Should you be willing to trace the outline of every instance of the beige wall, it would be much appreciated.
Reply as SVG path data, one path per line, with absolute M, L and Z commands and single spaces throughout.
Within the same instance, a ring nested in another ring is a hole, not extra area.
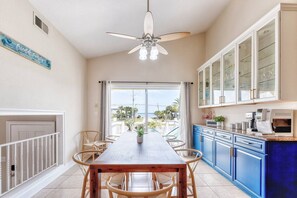
M 160 55 L 158 61 L 140 61 L 138 58 L 138 52 L 128 56 L 127 52 L 123 52 L 115 54 L 92 59 L 88 61 L 88 127 L 92 129 L 99 129 L 98 122 L 99 118 L 97 105 L 99 101 L 99 87 L 98 80 L 112 80 L 135 81 L 151 81 L 166 82 L 171 81 L 175 82 L 180 81 L 190 81 L 194 82 L 192 89 L 191 106 L 193 118 L 192 117 L 193 122 L 198 122 L 199 117 L 198 116 L 197 91 L 197 74 L 196 69 L 203 63 L 205 54 L 204 51 L 205 48 L 204 43 L 204 34 L 199 34 L 187 38 L 162 44 L 169 52 L 168 56 Z
M 215 22 L 209 29 L 206 33 L 206 60 L 210 58 L 231 42 L 238 36 L 242 33 L 279 3 L 281 2 L 286 3 L 297 3 L 297 0 L 232 0 L 230 4 L 227 7 L 221 14 Z M 214 108 L 215 114 L 218 115 L 223 115 L 227 117 L 226 125 L 228 125 L 232 122 L 240 122 L 245 120 L 245 112 L 255 111 L 258 108 L 274 108 L 293 109 L 297 110 L 297 102 L 279 102 L 275 103 L 265 103 L 254 105 L 238 105 L 230 107 Z
M 18 55 L 0 47 L 0 99 L 0 108 L 28 109 L 51 110 L 56 110 L 65 111 L 65 134 L 66 162 L 71 160 L 71 156 L 77 147 L 74 143 L 75 136 L 85 125 L 86 116 L 85 112 L 86 100 L 85 101 L 86 85 L 85 79 L 86 71 L 86 61 L 49 22 L 49 35 L 47 35 L 33 25 L 33 14 L 34 8 L 29 4 L 27 0 L 0 0 L 0 31 L 6 34 L 37 52 L 46 57 L 52 61 L 52 70 L 48 70 Z M 0 133 L 5 133 L 5 131 L 0 131 Z

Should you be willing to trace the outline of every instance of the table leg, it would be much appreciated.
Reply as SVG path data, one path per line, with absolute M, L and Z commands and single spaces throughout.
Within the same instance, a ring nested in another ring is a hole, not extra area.
M 187 180 L 186 167 L 184 168 L 179 168 L 178 179 L 178 197 L 182 198 L 186 198 L 187 196 Z
M 100 198 L 101 196 L 101 173 L 98 174 L 98 169 L 90 169 L 90 183 L 89 181 L 90 189 L 90 198 L 95 198 L 99 197 Z M 99 174 L 99 178 L 98 176 Z

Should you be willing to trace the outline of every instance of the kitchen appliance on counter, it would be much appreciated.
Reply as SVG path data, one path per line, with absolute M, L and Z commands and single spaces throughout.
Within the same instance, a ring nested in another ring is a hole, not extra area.
M 283 109 L 272 109 L 270 115 L 271 118 L 270 119 L 272 127 L 272 129 L 276 135 L 285 136 L 293 136 L 293 110 Z
M 216 127 L 217 125 L 217 123 L 213 120 L 206 120 L 206 126 Z
M 249 112 L 245 114 L 245 116 L 249 123 L 248 125 L 247 132 L 255 132 L 257 131 L 256 122 L 256 118 L 255 120 L 256 114 L 256 112 Z
M 262 133 L 263 134 L 273 134 L 277 136 L 293 136 L 293 110 L 285 109 L 270 109 L 272 110 L 266 109 L 257 109 L 256 116 L 256 122 L 258 131 Z

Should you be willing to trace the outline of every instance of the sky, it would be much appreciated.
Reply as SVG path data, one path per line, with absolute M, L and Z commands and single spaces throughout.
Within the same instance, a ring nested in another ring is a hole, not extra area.
M 154 89 L 155 90 L 149 89 L 148 92 L 148 113 L 153 113 L 158 110 L 164 110 L 167 106 L 172 105 L 172 104 L 175 100 L 175 99 L 179 98 L 180 92 L 180 90 L 173 90 L 175 89 L 166 90 L 162 89 L 158 90 Z M 119 106 L 132 106 L 133 104 L 133 92 L 131 88 L 130 90 L 124 89 L 112 89 L 111 94 L 111 104 L 112 108 L 115 108 Z M 137 109 L 138 107 L 138 113 L 144 113 L 145 111 L 145 90 L 143 89 L 135 89 L 134 92 L 134 104 Z

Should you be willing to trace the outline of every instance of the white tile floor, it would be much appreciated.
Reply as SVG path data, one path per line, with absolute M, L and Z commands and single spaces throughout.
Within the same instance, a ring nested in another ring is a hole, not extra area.
M 225 178 L 219 174 L 217 172 L 202 161 L 201 161 L 197 167 L 195 177 L 198 195 L 198 197 L 203 198 L 245 198 L 249 197 Z M 83 176 L 78 166 L 74 166 L 53 182 L 43 189 L 38 192 L 33 198 L 79 198 L 80 196 Z M 138 174 L 133 176 L 132 181 L 131 188 L 139 191 L 146 188 L 151 188 L 151 184 L 149 184 L 150 177 L 145 174 Z M 108 198 L 107 192 L 104 190 L 104 197 Z

